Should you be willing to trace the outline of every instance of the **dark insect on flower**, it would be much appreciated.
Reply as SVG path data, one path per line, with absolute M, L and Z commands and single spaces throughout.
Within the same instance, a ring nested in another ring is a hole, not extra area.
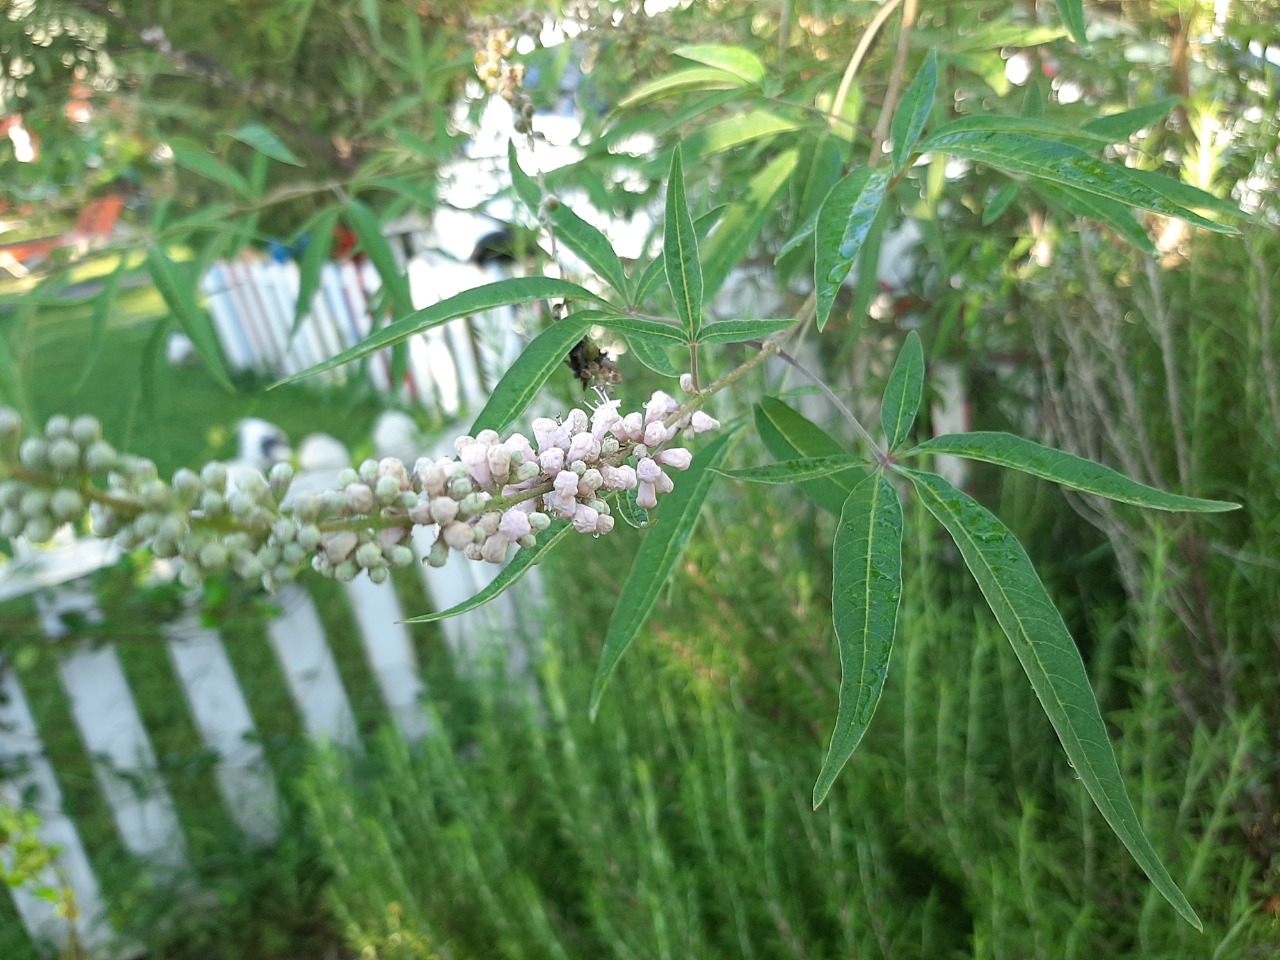
M 621 383 L 621 374 L 611 356 L 589 337 L 585 337 L 570 351 L 566 362 L 583 385 L 584 391 L 590 389 L 593 384 L 610 385 Z

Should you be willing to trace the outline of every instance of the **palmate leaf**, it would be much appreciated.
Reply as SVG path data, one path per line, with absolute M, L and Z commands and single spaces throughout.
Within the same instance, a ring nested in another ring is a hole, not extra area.
M 919 335 L 914 330 L 909 332 L 887 383 L 882 402 L 881 419 L 888 450 L 893 451 L 905 441 L 914 423 L 922 397 L 925 368 L 923 348 Z
M 429 613 L 399 621 L 405 623 L 424 623 L 437 621 L 459 615 L 484 605 L 515 584 L 561 540 L 573 530 L 572 524 L 565 522 L 555 522 L 537 535 L 534 548 L 521 548 L 503 568 L 497 577 L 472 597 L 443 611 Z
M 664 497 L 659 506 L 659 520 L 645 536 L 622 588 L 607 631 L 601 658 L 590 698 L 590 713 L 593 719 L 597 714 L 604 688 L 621 658 L 640 631 L 659 594 L 687 547 L 701 509 L 716 475 L 714 471 L 724 460 L 733 436 L 732 429 L 727 431 L 697 453 L 689 467 L 676 478 L 674 491 Z
M 686 200 L 680 147 L 676 146 L 673 156 L 668 184 L 664 225 L 663 254 L 664 269 L 674 301 L 676 312 L 684 324 L 690 340 L 696 339 L 702 324 L 703 281 L 696 236 Z
M 1110 826 L 1160 892 L 1189 923 L 1202 930 L 1200 920 L 1164 866 L 1144 832 L 1127 793 L 1079 651 L 1020 543 L 993 514 L 936 474 L 900 469 L 911 481 L 923 504 L 950 533 L 1001 627 L 1008 638 L 1064 748 L 1072 767 Z
M 525 411 L 551 374 L 563 364 L 568 354 L 583 337 L 592 324 L 591 320 L 580 314 L 573 314 L 549 325 L 523 350 L 493 389 L 484 407 L 472 425 L 470 435 L 475 436 L 482 430 L 491 429 L 500 432 Z
M 1158 510 L 1194 512 L 1224 512 L 1239 509 L 1239 504 L 1172 494 L 1140 483 L 1103 465 L 1014 435 L 1001 432 L 974 432 L 939 436 L 921 443 L 902 457 L 925 453 L 954 455 L 1014 469 L 1072 488 L 1121 502 Z
M 815 230 L 816 249 L 815 280 L 817 299 L 816 318 L 818 329 L 822 330 L 827 322 L 838 290 L 844 282 L 870 230 L 883 201 L 889 178 L 886 172 L 863 167 L 852 172 L 834 187 L 820 209 Z
M 817 809 L 866 732 L 884 688 L 893 643 L 902 584 L 902 509 L 896 493 L 880 469 L 857 484 L 843 505 L 833 547 L 833 623 L 840 655 L 842 675 L 837 717 L 828 752 L 813 790 L 813 807 Z
M 412 313 L 375 332 L 363 341 L 323 362 L 275 383 L 273 387 L 297 381 L 335 368 L 401 342 L 414 335 L 457 318 L 501 306 L 555 298 L 577 299 L 608 305 L 600 296 L 576 284 L 555 278 L 529 277 L 506 279 L 476 287 Z

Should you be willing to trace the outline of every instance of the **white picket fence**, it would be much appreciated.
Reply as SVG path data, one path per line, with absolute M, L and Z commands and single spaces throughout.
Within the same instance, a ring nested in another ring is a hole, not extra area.
M 160 875 L 180 882 L 189 865 L 187 843 L 172 799 L 157 769 L 155 752 L 114 644 L 83 640 L 57 656 L 57 678 L 121 846 Z M 368 309 L 379 283 L 370 266 L 352 261 L 327 263 L 313 308 L 295 332 L 292 328 L 298 285 L 297 265 L 248 256 L 215 265 L 200 282 L 229 366 L 276 376 L 298 372 L 365 338 L 376 323 Z M 253 716 L 220 635 L 189 612 L 166 626 L 166 651 L 202 745 L 216 758 L 215 777 L 222 802 L 249 844 L 270 845 L 278 830 L 278 792 Z M 102 890 L 75 822 L 66 813 L 57 778 L 18 674 L 0 659 L 0 775 L 0 802 L 15 805 L 33 801 L 42 819 L 40 838 L 60 851 L 46 882 L 71 887 L 80 912 L 73 925 L 80 942 L 99 953 L 119 945 L 108 920 Z M 375 385 L 451 416 L 475 408 L 520 349 L 509 311 L 453 321 L 410 342 L 405 382 L 392 384 L 390 358 L 376 355 L 366 369 Z M 267 624 L 267 633 L 303 728 L 310 737 L 359 749 L 355 715 L 317 608 L 304 588 L 291 584 L 274 598 L 282 613 Z M 366 659 L 390 721 L 412 742 L 430 732 L 430 719 L 421 702 L 427 690 L 404 619 L 407 614 L 390 583 L 378 587 L 363 577 L 344 586 Z M 116 562 L 118 551 L 98 541 L 75 541 L 58 550 L 29 550 L 0 572 L 0 601 L 24 594 L 34 595 L 43 634 L 52 641 L 66 634 L 63 616 L 76 613 L 92 626 L 102 615 L 85 574 Z M 521 625 L 536 622 L 537 571 L 494 602 L 440 625 L 456 664 L 475 663 L 488 652 L 506 657 L 508 671 L 524 673 L 529 649 Z M 427 595 L 436 611 L 461 603 L 492 581 L 499 568 L 454 556 L 441 570 L 419 565 Z M 406 266 L 418 309 L 489 279 L 470 266 L 415 257 Z M 22 886 L 11 891 L 16 909 L 33 940 L 66 943 L 71 927 L 52 904 Z M 453 452 L 446 439 L 434 456 Z M 430 542 L 414 544 L 424 555 Z

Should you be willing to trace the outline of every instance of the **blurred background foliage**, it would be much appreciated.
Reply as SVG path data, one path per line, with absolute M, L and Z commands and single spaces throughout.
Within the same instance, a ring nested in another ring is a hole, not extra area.
M 1242 237 L 1214 235 L 1148 214 L 1149 255 L 1061 201 L 984 167 L 933 159 L 904 176 L 878 230 L 887 238 L 910 222 L 919 245 L 897 251 L 893 287 L 862 266 L 815 349 L 829 379 L 857 409 L 872 403 L 905 329 L 919 329 L 932 366 L 959 369 L 977 428 L 1009 429 L 1108 463 L 1150 484 L 1244 503 L 1241 513 L 1187 519 L 1080 500 L 1036 481 L 975 470 L 969 483 L 1022 537 L 1079 640 L 1145 828 L 1207 923 L 1203 938 L 1168 912 L 1078 788 L 1033 697 L 942 537 L 918 522 L 890 683 L 875 723 L 826 808 L 814 815 L 806 801 L 838 690 L 827 611 L 831 520 L 798 498 L 719 487 L 675 585 L 593 726 L 584 717 L 597 646 L 636 535 L 569 545 L 545 565 L 550 606 L 535 690 L 494 668 L 457 674 L 431 628 L 414 634 L 444 726 L 419 752 L 382 733 L 361 759 L 307 751 L 262 644 L 256 597 L 231 591 L 216 604 L 240 673 L 261 679 L 249 701 L 290 799 L 284 839 L 270 858 L 242 849 L 229 823 L 204 819 L 199 902 L 161 897 L 98 822 L 96 863 L 121 931 L 155 958 L 470 957 L 1272 957 L 1280 947 L 1280 357 L 1276 163 L 1280 141 L 1280 2 L 1130 0 L 1086 5 L 1090 45 L 1070 42 L 1048 0 L 976 0 L 922 8 L 907 63 L 936 48 L 946 64 L 934 121 L 986 112 L 1071 125 L 1169 99 L 1169 109 L 1108 150 L 1110 158 L 1200 187 L 1243 206 Z M 0 19 L 0 119 L 18 116 L 38 155 L 21 163 L 22 136 L 0 139 L 0 243 L 66 232 L 91 198 L 118 191 L 128 198 L 124 229 L 85 257 L 58 250 L 26 277 L 0 281 L 0 390 L 39 415 L 90 410 L 166 470 L 229 454 L 230 426 L 242 415 L 264 415 L 297 434 L 321 428 L 358 448 L 380 406 L 368 392 L 223 390 L 201 371 L 168 371 L 159 360 L 167 307 L 146 282 L 137 251 L 160 243 L 193 269 L 247 245 L 294 244 L 348 197 L 365 199 L 384 219 L 441 209 L 439 171 L 462 153 L 487 100 L 472 64 L 490 29 L 565 19 L 580 28 L 565 42 L 519 49 L 533 106 L 580 116 L 579 160 L 547 175 L 548 187 L 623 218 L 657 198 L 673 145 L 682 141 L 695 215 L 725 204 L 740 212 L 728 253 L 775 276 L 783 304 L 799 305 L 812 252 L 778 253 L 847 165 L 868 158 L 894 61 L 896 18 L 869 48 L 837 122 L 827 121 L 839 82 L 879 3 L 704 0 L 648 17 L 638 2 L 555 2 L 514 14 L 507 3 L 394 0 L 238 0 L 234 2 L 12 0 Z M 768 65 L 760 84 L 651 85 L 698 65 L 676 49 L 708 43 L 742 46 Z M 172 609 L 125 578 L 100 587 L 106 610 L 144 635 Z M 194 738 L 157 713 L 189 806 L 210 795 Z M 31 611 L 1 609 L 6 649 L 36 644 Z M 1 897 L 0 957 L 36 956 Z M 94 284 L 122 264 L 126 280 L 104 310 Z M 88 773 L 71 798 L 91 826 L 95 800 Z M 645 369 L 623 357 L 627 393 L 653 386 Z M 337 621 L 351 614 L 319 585 L 312 590 Z M 765 110 L 773 127 L 741 125 Z M 140 677 L 151 653 L 129 654 Z

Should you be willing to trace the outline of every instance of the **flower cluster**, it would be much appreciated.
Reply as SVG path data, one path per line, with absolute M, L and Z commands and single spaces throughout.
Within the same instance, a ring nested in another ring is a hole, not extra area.
M 48 540 L 60 525 L 80 519 L 88 506 L 96 536 L 113 537 L 125 550 L 146 546 L 158 557 L 182 559 L 180 578 L 192 586 L 208 575 L 230 570 L 272 589 L 294 578 L 307 563 L 323 575 L 349 581 L 363 571 L 375 582 L 385 582 L 392 568 L 411 565 L 415 555 L 410 543 L 416 527 L 434 528 L 435 537 L 424 561 L 440 567 L 454 550 L 470 559 L 501 563 L 512 545 L 533 547 L 538 534 L 559 520 L 593 536 L 610 532 L 615 522 L 607 497 L 633 491 L 638 507 L 650 508 L 675 485 L 664 469 L 687 470 L 692 454 L 671 444 L 682 431 L 692 435 L 720 426 L 702 411 L 682 414 L 677 401 L 659 390 L 640 411 L 621 415 L 618 400 L 604 400 L 590 412 L 576 408 L 562 419 L 538 418 L 532 422 L 533 441 L 518 433 L 503 439 L 491 429 L 455 441 L 456 458 L 419 459 L 411 471 L 398 459 L 369 460 L 339 476 L 339 487 L 319 494 L 290 494 L 294 471 L 287 463 L 276 464 L 269 473 L 213 462 L 198 472 L 180 469 L 168 483 L 160 479 L 152 461 L 118 452 L 102 438 L 100 424 L 93 417 L 51 417 L 42 437 L 21 438 L 21 420 L 14 411 L 0 407 L 0 536 Z

